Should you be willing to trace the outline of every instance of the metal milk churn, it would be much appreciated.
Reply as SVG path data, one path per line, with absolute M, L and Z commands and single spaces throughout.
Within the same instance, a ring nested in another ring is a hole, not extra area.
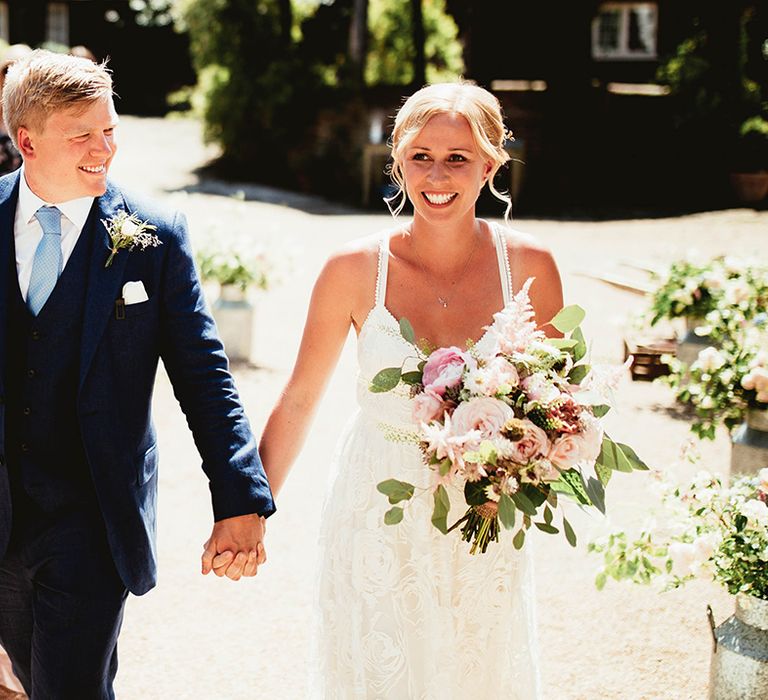
M 768 700 L 768 601 L 741 593 L 736 596 L 735 614 L 715 628 L 712 610 L 708 606 L 708 613 L 714 641 L 711 661 L 709 695 L 710 700 Z
M 744 423 L 736 429 L 732 437 L 731 474 L 755 474 L 761 469 L 768 466 L 768 410 L 752 408 L 748 410 Z

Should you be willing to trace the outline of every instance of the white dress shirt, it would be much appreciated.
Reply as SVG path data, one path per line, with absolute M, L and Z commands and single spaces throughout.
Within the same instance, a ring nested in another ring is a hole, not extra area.
M 35 253 L 43 235 L 43 230 L 35 215 L 38 209 L 43 206 L 56 206 L 62 213 L 61 228 L 62 270 L 66 264 L 75 246 L 92 207 L 95 198 L 90 196 L 62 202 L 46 202 L 33 193 L 27 184 L 23 167 L 21 167 L 19 193 L 15 217 L 14 235 L 17 273 L 22 297 L 26 300 Z

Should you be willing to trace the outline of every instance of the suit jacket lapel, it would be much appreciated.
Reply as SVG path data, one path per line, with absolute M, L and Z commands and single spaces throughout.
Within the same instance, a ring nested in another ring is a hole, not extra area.
M 108 182 L 107 192 L 95 201 L 84 228 L 90 227 L 93 234 L 87 285 L 86 303 L 84 312 L 81 345 L 81 356 L 79 386 L 83 384 L 97 347 L 110 316 L 115 311 L 115 302 L 120 296 L 124 269 L 128 258 L 128 251 L 121 251 L 115 256 L 109 267 L 105 267 L 110 245 L 107 231 L 101 220 L 109 220 L 121 209 L 127 209 L 120 191 Z
M 7 318 L 9 281 L 9 275 L 13 270 L 11 258 L 12 244 L 14 234 L 16 205 L 18 200 L 19 178 L 19 170 L 2 182 L 5 186 L 4 190 L 0 192 L 0 396 L 5 394 L 6 341 L 9 330 L 7 326 Z

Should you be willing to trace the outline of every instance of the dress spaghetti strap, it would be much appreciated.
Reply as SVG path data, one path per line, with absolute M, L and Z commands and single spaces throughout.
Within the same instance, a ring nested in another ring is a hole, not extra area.
M 389 249 L 389 235 L 385 232 L 382 236 L 379 243 L 378 258 L 377 275 L 375 295 L 375 307 L 384 307 L 385 305 L 388 269 Z
M 499 276 L 501 283 L 503 294 L 504 306 L 506 307 L 510 302 L 514 293 L 512 285 L 512 279 L 507 247 L 505 241 L 502 227 L 497 224 L 493 224 L 492 228 L 499 269 Z

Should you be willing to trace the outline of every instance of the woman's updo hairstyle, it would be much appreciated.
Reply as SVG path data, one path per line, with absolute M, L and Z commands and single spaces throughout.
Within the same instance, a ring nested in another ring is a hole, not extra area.
M 505 218 L 511 209 L 511 198 L 497 190 L 494 185 L 493 180 L 499 168 L 511 159 L 504 147 L 505 141 L 513 136 L 504 126 L 500 104 L 497 98 L 486 90 L 469 81 L 435 84 L 422 88 L 407 99 L 397 114 L 391 139 L 391 155 L 393 160 L 390 175 L 398 190 L 393 196 L 385 200 L 395 216 L 401 212 L 406 200 L 405 181 L 402 167 L 405 152 L 412 140 L 433 116 L 446 113 L 464 116 L 470 127 L 474 140 L 483 157 L 493 164 L 488 179 L 489 189 L 493 195 L 506 204 Z M 394 208 L 391 203 L 399 197 L 400 203 Z

